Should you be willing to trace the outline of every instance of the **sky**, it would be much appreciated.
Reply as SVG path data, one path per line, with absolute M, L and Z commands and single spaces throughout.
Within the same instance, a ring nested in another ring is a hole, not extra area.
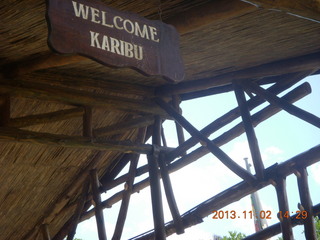
M 313 126 L 283 111 L 282 111 L 262 123 L 255 128 L 264 165 L 266 168 L 274 164 L 283 162 L 315 146 L 320 144 L 320 130 Z M 197 161 L 170 175 L 177 204 L 181 214 L 222 191 L 240 182 L 242 180 L 228 169 L 216 158 L 212 154 L 208 154 Z M 248 196 L 220 210 L 227 211 L 234 211 L 242 217 L 236 219 L 212 219 L 212 214 L 205 218 L 203 223 L 187 229 L 183 235 L 171 235 L 167 240 L 212 240 L 214 235 L 223 236 L 228 235 L 228 231 L 235 231 L 244 233 L 248 235 L 254 233 L 253 219 L 243 217 L 243 211 L 249 212 L 251 208 L 250 196 Z M 182 102 L 183 116 L 199 130 L 238 105 L 233 92 Z M 152 209 L 151 205 L 150 188 L 146 188 L 137 194 L 132 194 L 127 219 L 124 228 L 122 239 L 128 239 L 153 228 Z M 306 81 L 310 83 L 312 88 L 312 93 L 293 104 L 320 117 L 320 75 L 308 77 L 293 87 L 299 86 Z M 250 152 L 245 134 L 226 144 L 221 147 L 230 157 L 240 165 L 245 167 L 244 157 L 251 161 Z M 268 222 L 269 226 L 278 222 L 276 215 L 278 211 L 277 199 L 275 188 L 271 185 L 258 191 L 259 196 L 262 203 L 263 211 L 271 211 L 271 218 Z M 320 162 L 308 167 L 309 181 L 312 201 L 314 205 L 320 203 Z M 85 240 L 98 240 L 95 218 L 94 217 L 78 225 L 76 237 Z M 290 211 L 296 211 L 299 201 L 299 196 L 296 178 L 293 174 L 287 177 L 287 190 Z M 120 201 L 110 209 L 106 209 L 104 213 L 108 240 L 112 237 L 120 206 Z M 177 147 L 177 140 L 175 126 L 171 120 L 164 123 L 164 128 L 168 146 Z M 162 188 L 165 222 L 171 221 L 171 215 Z M 304 240 L 303 226 L 294 227 L 294 236 L 296 240 Z M 213 139 L 229 129 L 240 121 L 239 117 L 238 119 L 221 130 L 213 134 L 208 138 Z M 102 195 L 103 200 L 108 198 L 123 188 L 123 185 Z M 147 161 L 144 156 L 139 159 L 139 166 L 145 165 Z M 136 179 L 136 183 L 145 178 L 147 174 Z M 127 166 L 120 174 L 125 174 L 128 170 Z M 186 140 L 190 136 L 185 132 Z M 265 103 L 263 107 L 269 105 Z

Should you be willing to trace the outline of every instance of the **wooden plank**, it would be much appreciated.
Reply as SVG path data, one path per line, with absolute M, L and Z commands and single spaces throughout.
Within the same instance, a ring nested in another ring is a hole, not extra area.
M 73 240 L 74 237 L 76 233 L 77 226 L 79 222 L 81 215 L 83 212 L 84 206 L 87 199 L 87 196 L 90 184 L 89 178 L 87 179 L 86 179 L 83 185 L 80 197 L 78 200 L 76 209 L 72 219 L 72 227 L 69 233 L 68 234 L 67 240 Z
M 313 215 L 314 217 L 312 205 L 313 206 L 310 194 L 309 186 L 308 181 L 308 174 L 306 168 L 298 169 L 299 175 L 297 178 L 298 185 L 300 198 L 301 202 L 302 205 L 307 214 L 307 216 L 304 220 L 304 234 L 307 240 L 317 240 L 316 229 L 315 230 L 314 220 Z
M 120 240 L 122 235 L 123 229 L 125 222 L 129 205 L 130 199 L 132 192 L 135 175 L 139 157 L 139 155 L 135 155 L 132 159 L 130 164 L 128 181 L 126 183 L 126 188 L 124 192 L 120 208 L 119 213 L 117 220 L 116 225 L 112 239 L 113 240 Z
M 241 114 L 242 120 L 247 137 L 251 154 L 255 170 L 257 177 L 263 179 L 264 177 L 264 165 L 262 160 L 258 142 L 253 126 L 251 116 L 248 107 L 247 102 L 244 91 L 239 82 L 234 82 L 234 89 L 237 100 Z
M 0 115 L 1 113 L 0 122 L 0 127 L 7 126 L 9 124 L 10 120 L 10 95 L 6 94 L 0 96 Z
M 22 142 L 27 143 L 48 145 L 81 149 L 81 148 L 86 149 L 102 150 L 115 151 L 127 153 L 136 153 L 147 154 L 152 151 L 152 146 L 147 144 L 138 144 L 126 141 L 119 141 L 105 140 L 97 141 L 93 139 L 82 137 L 72 137 L 64 135 L 51 134 L 47 133 L 41 133 L 30 131 L 11 128 L 5 128 L 1 127 L 0 130 L 0 141 L 15 142 Z M 166 151 L 170 149 L 163 147 L 160 148 Z
M 276 179 L 279 175 L 284 177 L 289 175 L 294 172 L 296 167 L 306 167 L 320 161 L 320 144 L 310 150 L 296 156 L 278 165 L 275 165 L 271 167 L 266 169 L 266 179 L 262 180 L 258 180 L 258 185 L 252 186 L 244 181 L 241 182 L 225 190 L 201 203 L 190 210 L 183 214 L 183 221 L 185 228 L 193 226 L 202 222 L 202 218 L 206 217 L 211 214 L 213 210 L 218 210 L 234 202 L 238 201 L 244 197 L 269 185 Z M 150 240 L 154 239 L 154 233 L 152 230 L 147 232 L 136 237 L 129 239 L 132 240 Z M 167 236 L 175 233 L 175 229 L 174 225 L 172 221 L 166 223 L 166 230 Z M 254 238 L 255 240 L 261 238 Z
M 113 111 L 122 111 L 134 113 L 142 113 L 161 114 L 165 113 L 151 100 L 146 101 L 127 98 L 123 97 L 91 93 L 84 91 L 69 89 L 71 88 L 56 87 L 45 84 L 35 84 L 24 82 L 14 82 L 4 81 L 4 79 L 1 79 L 1 91 L 17 97 L 26 97 L 49 101 L 60 102 L 72 105 L 80 106 L 86 106 L 104 108 L 109 109 Z
M 226 166 L 232 171 L 240 177 L 253 184 L 256 180 L 256 178 L 251 174 L 236 163 L 226 154 L 218 147 L 213 143 L 204 135 L 200 132 L 194 127 L 182 116 L 173 109 L 170 105 L 166 103 L 162 100 L 158 98 L 156 101 L 167 113 L 171 116 L 182 126 L 190 133 L 190 135 L 196 138 L 200 141 L 205 143 L 205 147 L 213 154 Z
M 163 210 L 162 197 L 160 183 L 160 178 L 158 172 L 159 168 L 158 166 L 158 162 L 160 151 L 159 147 L 161 144 L 161 120 L 159 117 L 155 117 L 155 122 L 153 126 L 153 133 L 152 140 L 153 148 L 153 153 L 147 155 L 149 169 L 150 187 L 152 206 L 153 214 L 153 218 L 155 233 L 155 239 L 160 240 L 166 240 L 166 235 L 164 225 L 164 219 Z
M 293 73 L 305 71 L 309 71 L 314 72 L 313 70 L 318 69 L 320 64 L 320 52 L 312 54 L 288 59 L 281 60 L 252 67 L 234 72 L 232 72 L 212 77 L 205 79 L 199 79 L 192 81 L 183 82 L 175 85 L 168 85 L 162 86 L 156 89 L 156 96 L 169 96 L 208 89 L 209 88 L 230 84 L 233 80 L 246 79 L 252 79 L 272 76 L 283 75 L 283 73 Z
M 56 122 L 69 119 L 83 116 L 84 112 L 84 110 L 81 106 L 80 108 L 75 108 L 64 110 L 57 111 L 49 113 L 32 115 L 27 116 L 23 117 L 14 118 L 10 119 L 8 126 L 11 127 L 19 128 L 26 127 L 34 125 L 47 123 Z
M 320 1 L 318 0 L 277 0 L 273 1 L 267 0 L 241 0 L 248 3 L 250 3 L 254 4 L 258 7 L 273 10 L 284 12 L 288 14 L 320 23 Z
M 97 228 L 98 232 L 99 240 L 107 240 L 103 213 L 103 209 L 101 205 L 101 198 L 99 190 L 99 181 L 97 171 L 98 170 L 94 169 L 90 171 L 91 185 L 93 195 L 93 199 L 95 203 L 95 212 Z
M 169 173 L 176 171 L 191 163 L 199 158 L 209 152 L 206 148 L 202 147 L 194 154 L 189 154 L 176 161 L 168 166 Z M 264 109 L 253 115 L 253 122 L 256 126 L 268 118 L 272 116 L 281 110 L 281 109 L 271 106 L 269 106 Z M 215 140 L 219 147 L 230 141 L 244 132 L 244 128 L 242 124 L 239 125 L 224 134 L 224 137 Z M 299 99 L 309 93 L 308 91 L 306 94 L 304 87 L 299 87 L 291 92 L 284 96 L 288 101 L 295 101 Z M 119 192 L 107 200 L 102 203 L 104 207 L 109 207 L 122 199 L 122 192 Z M 138 192 L 143 189 L 149 186 L 150 184 L 149 178 L 147 178 L 134 185 L 133 190 L 134 192 Z M 89 218 L 94 215 L 94 211 L 90 210 L 82 217 L 81 222 Z M 142 167 L 143 171 L 140 171 L 140 175 L 148 171 L 148 167 Z M 128 176 L 124 175 L 120 178 L 125 179 L 122 183 L 126 181 L 127 177 Z M 311 157 L 317 157 L 316 155 Z M 137 169 L 138 174 L 139 169 Z
M 131 120 L 126 121 L 117 123 L 112 125 L 100 128 L 93 130 L 93 135 L 96 137 L 101 137 L 114 134 L 118 134 L 135 128 L 139 128 L 151 125 L 154 121 L 154 116 L 150 115 L 149 115 L 141 117 L 135 118 Z
M 230 111 L 214 121 L 201 130 L 204 135 L 208 136 L 219 129 L 228 124 L 240 116 L 240 112 L 238 108 L 235 108 Z M 303 78 L 311 72 L 306 73 L 301 73 L 294 76 L 290 76 L 293 78 L 284 79 L 272 86 L 268 90 L 273 93 L 277 94 L 283 91 L 292 86 Z M 179 156 L 184 152 L 194 146 L 197 142 L 196 138 L 191 137 L 185 142 L 181 144 L 174 150 L 168 154 L 167 159 L 172 160 Z M 255 97 L 248 101 L 248 106 L 249 110 L 251 110 L 263 103 L 265 101 L 259 97 Z
M 176 231 L 177 234 L 181 234 L 184 233 L 184 229 L 181 217 L 178 208 L 174 195 L 174 194 L 166 163 L 164 159 L 165 156 L 162 152 L 159 157 L 159 161 L 160 171 L 163 183 L 166 196 L 171 213 L 174 223 Z
M 269 102 L 272 104 L 275 104 L 279 106 L 289 113 L 313 125 L 319 128 L 320 128 L 320 118 L 306 111 L 295 106 L 280 98 L 264 89 L 256 84 L 251 82 L 247 82 L 245 86 L 251 91 L 264 98 Z
M 280 221 L 283 239 L 286 240 L 293 240 L 293 235 L 291 221 L 290 217 L 286 217 L 286 214 L 290 216 L 290 211 L 287 197 L 286 186 L 286 181 L 284 176 L 283 176 L 276 180 L 276 189 L 278 201 Z

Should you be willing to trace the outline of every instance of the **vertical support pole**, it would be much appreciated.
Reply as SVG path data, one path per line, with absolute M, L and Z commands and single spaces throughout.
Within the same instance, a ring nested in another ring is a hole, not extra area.
M 254 166 L 258 179 L 264 179 L 264 165 L 262 161 L 261 155 L 257 138 L 254 129 L 252 122 L 250 113 L 248 108 L 247 103 L 244 92 L 243 87 L 236 82 L 233 83 L 235 93 L 240 110 L 242 118 L 243 123 L 247 137 Z
M 97 171 L 98 170 L 94 169 L 90 172 L 92 191 L 93 195 L 93 199 L 95 203 L 95 212 L 97 227 L 98 232 L 99 240 L 107 240 L 105 227 L 103 213 L 103 208 L 101 204 L 101 198 L 99 190 L 99 181 Z
M 280 223 L 283 236 L 283 240 L 293 240 L 293 235 L 291 221 L 290 216 L 289 218 L 290 213 L 288 203 L 286 188 L 286 179 L 281 177 L 277 180 L 276 185 L 276 189 L 278 201 L 279 210 L 279 214 L 281 211 L 280 218 Z
M 303 207 L 307 214 L 307 218 L 304 221 L 304 227 L 305 231 L 304 231 L 306 239 L 311 240 L 317 240 L 316 233 L 313 217 L 313 213 L 312 202 L 309 189 L 308 180 L 308 176 L 306 168 L 301 168 L 303 169 L 298 170 L 299 174 L 297 177 L 297 179 L 299 191 L 301 203 Z
M 179 145 L 186 141 L 185 140 L 185 139 L 182 126 L 177 122 L 175 121 L 176 128 L 178 140 Z M 178 95 L 173 95 L 172 98 L 172 102 L 175 109 L 175 110 L 181 114 L 180 105 L 180 99 Z M 183 152 L 182 155 L 185 155 L 186 153 L 187 152 Z
M 161 142 L 161 120 L 159 116 L 155 116 L 155 122 L 153 126 L 153 132 L 152 143 L 154 148 L 153 153 L 147 156 L 149 168 L 150 182 L 151 197 L 153 212 L 153 217 L 155 233 L 155 239 L 160 240 L 165 240 L 166 236 L 164 222 L 163 208 L 162 201 L 160 184 L 160 180 L 158 172 L 158 160 L 160 151 L 158 148 Z
M 8 95 L 1 95 L 0 98 L 0 126 L 4 126 L 8 125 L 10 118 L 10 96 Z
M 80 218 L 86 201 L 90 183 L 89 178 L 87 178 L 84 183 L 80 197 L 80 198 L 78 201 L 75 213 L 73 217 L 71 230 L 70 231 L 68 235 L 67 240 L 73 240 L 74 236 L 76 232 L 77 226 Z
M 167 166 L 164 159 L 165 155 L 162 153 L 160 153 L 159 160 L 160 170 L 164 187 L 165 192 L 168 203 L 173 219 L 177 234 L 181 234 L 184 233 L 184 227 L 182 221 L 174 195 L 171 182 L 168 171 Z
M 42 229 L 43 239 L 46 240 L 51 240 L 50 234 L 48 226 L 48 224 L 43 224 L 42 227 L 41 231 Z
M 90 107 L 84 107 L 85 111 L 83 117 L 83 136 L 86 137 L 92 137 L 92 108 Z

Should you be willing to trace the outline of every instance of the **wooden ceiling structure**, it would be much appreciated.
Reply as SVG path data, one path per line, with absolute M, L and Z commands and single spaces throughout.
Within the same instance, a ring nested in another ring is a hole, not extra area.
M 181 51 L 185 66 L 186 76 L 182 82 L 173 84 L 160 77 L 143 76 L 131 69 L 114 69 L 77 55 L 56 55 L 49 50 L 47 43 L 47 26 L 45 17 L 46 1 L 34 1 L 4 0 L 0 2 L 1 20 L 0 62 L 1 72 L 0 167 L 0 240 L 26 239 L 72 239 L 78 223 L 96 214 L 99 239 L 106 239 L 102 210 L 122 200 L 115 232 L 112 239 L 120 239 L 124 224 L 131 194 L 151 185 L 155 229 L 132 239 L 164 239 L 172 233 L 183 233 L 185 228 L 200 223 L 206 215 L 272 183 L 276 188 L 280 210 L 284 212 L 288 210 L 285 182 L 285 177 L 293 173 L 297 175 L 302 208 L 310 214 L 302 223 L 294 217 L 280 219 L 279 223 L 245 239 L 264 239 L 282 232 L 284 239 L 293 239 L 292 226 L 304 223 L 306 239 L 316 239 L 312 216 L 320 213 L 319 205 L 313 206 L 308 189 L 306 168 L 320 160 L 320 145 L 315 147 L 281 164 L 265 169 L 255 134 L 254 127 L 283 109 L 320 129 L 320 118 L 291 104 L 311 92 L 310 85 L 305 83 L 280 98 L 278 94 L 288 89 L 307 76 L 318 73 L 320 66 L 320 0 L 248 0 L 206 0 L 196 1 L 178 0 L 168 1 L 144 0 L 101 1 L 119 10 L 133 12 L 150 19 L 156 19 L 174 25 L 180 34 Z M 178 211 L 170 181 L 169 174 L 195 161 L 210 152 L 244 181 L 207 200 L 182 215 Z M 182 101 L 231 91 L 235 92 L 239 107 L 229 111 L 200 131 L 190 124 L 182 115 L 178 105 Z M 243 133 L 247 134 L 256 174 L 252 175 L 232 160 L 220 147 Z M 167 147 L 161 124 L 166 119 L 177 122 L 178 148 Z M 164 225 L 159 178 L 162 177 L 173 220 Z M 215 139 L 208 139 L 211 134 L 238 118 L 242 118 L 242 122 Z M 126 182 L 125 189 L 102 202 L 99 194 Z M 148 154 L 148 165 L 136 168 L 140 154 Z M 249 112 L 266 101 L 271 104 L 253 114 Z M 135 177 L 147 174 L 146 180 L 133 184 Z M 127 174 L 117 176 L 129 162 L 130 168 Z M 183 129 L 190 133 L 191 139 L 184 140 Z M 200 142 L 203 146 L 193 151 L 188 150 Z M 266 90 L 260 86 L 270 83 L 274 84 Z M 145 143 L 152 135 L 152 144 Z M 252 97 L 246 101 L 246 92 Z M 88 210 L 94 201 L 95 208 Z

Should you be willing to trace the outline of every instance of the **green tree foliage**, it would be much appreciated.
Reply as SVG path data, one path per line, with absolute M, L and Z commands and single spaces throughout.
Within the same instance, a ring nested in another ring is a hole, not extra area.
M 316 231 L 317 239 L 320 240 L 320 218 L 318 217 L 315 218 L 315 223 Z
M 239 233 L 235 231 L 229 231 L 228 234 L 229 232 L 229 236 L 225 236 L 221 239 L 224 240 L 241 240 L 246 237 L 246 235 L 242 233 Z

